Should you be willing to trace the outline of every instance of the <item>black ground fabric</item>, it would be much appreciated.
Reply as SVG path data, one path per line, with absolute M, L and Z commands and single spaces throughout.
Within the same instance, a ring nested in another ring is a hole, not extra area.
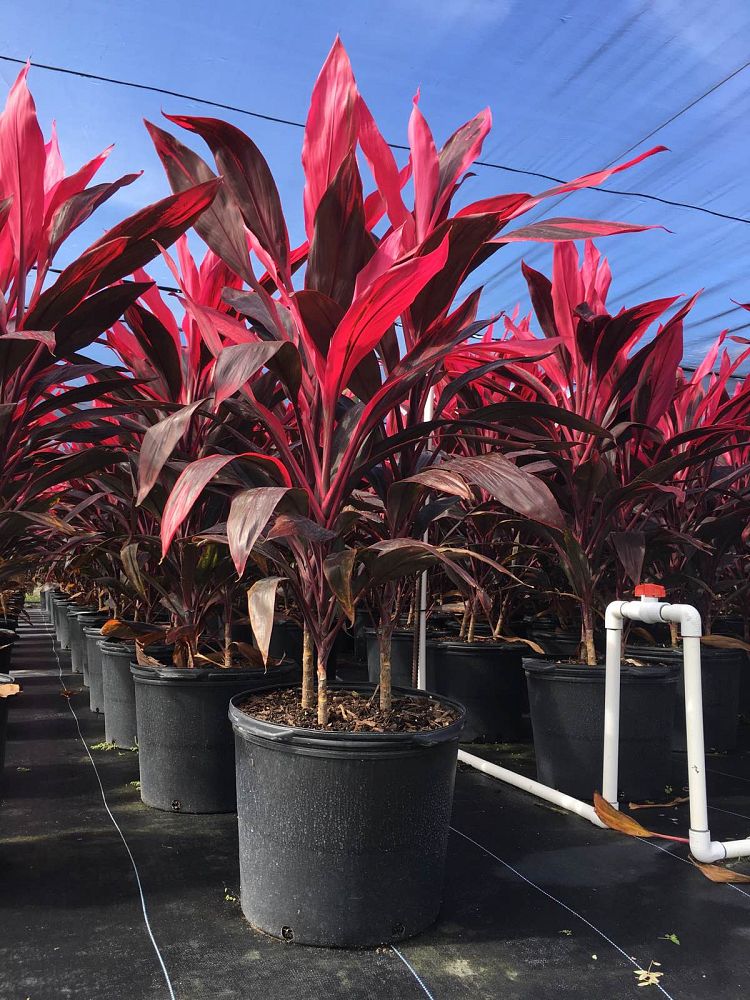
M 10 706 L 7 757 L 0 811 L 0 1000 L 356 1000 L 375 997 L 384 1000 L 528 1000 L 551 997 L 597 1000 L 655 996 L 735 1000 L 750 995 L 750 885 L 713 885 L 689 863 L 684 845 L 624 838 L 533 799 L 463 765 L 459 766 L 443 910 L 436 927 L 396 949 L 350 952 L 308 948 L 282 943 L 251 930 L 239 909 L 236 817 L 175 815 L 149 809 L 139 801 L 137 751 L 92 749 L 104 739 L 103 719 L 90 713 L 79 675 L 71 673 L 68 652 L 53 653 L 52 632 L 32 610 L 32 625 L 22 626 L 11 669 L 24 691 Z M 710 815 L 713 837 L 733 839 L 750 835 L 750 742 L 746 726 L 740 752 L 708 758 Z M 638 819 L 654 829 L 685 836 L 688 824 L 686 806 L 639 811 Z M 534 773 L 529 745 L 471 748 L 516 770 Z M 685 784 L 684 757 L 675 754 L 671 794 L 680 795 Z M 662 973 L 651 986 L 639 987 L 639 971 Z

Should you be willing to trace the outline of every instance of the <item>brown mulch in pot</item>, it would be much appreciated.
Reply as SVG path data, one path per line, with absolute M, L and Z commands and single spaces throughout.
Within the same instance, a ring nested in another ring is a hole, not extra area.
M 422 697 L 394 696 L 391 711 L 387 713 L 380 711 L 377 695 L 363 694 L 349 690 L 329 691 L 329 723 L 322 727 L 317 720 L 317 709 L 303 709 L 300 703 L 300 690 L 287 688 L 248 696 L 238 707 L 246 714 L 260 720 L 288 727 L 353 733 L 364 732 L 394 733 L 431 731 L 447 727 L 458 719 L 459 713 L 452 708 Z

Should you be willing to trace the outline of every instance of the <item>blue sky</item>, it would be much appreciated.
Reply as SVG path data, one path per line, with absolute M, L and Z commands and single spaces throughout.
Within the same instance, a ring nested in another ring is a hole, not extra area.
M 616 178 L 607 186 L 690 203 L 750 220 L 750 67 L 644 143 L 639 141 L 750 58 L 750 5 L 740 0 L 623 0 L 615 5 L 589 0 L 395 0 L 305 3 L 174 0 L 110 2 L 99 0 L 4 0 L 1 53 L 176 90 L 294 120 L 305 120 L 311 86 L 337 31 L 343 36 L 361 89 L 388 140 L 404 143 L 412 95 L 421 85 L 423 108 L 439 144 L 460 124 L 488 104 L 495 122 L 482 154 L 486 160 L 568 179 L 616 160 L 632 145 L 639 151 L 661 142 L 671 150 Z M 722 328 L 744 328 L 747 317 L 730 300 L 750 301 L 750 225 L 633 197 L 582 191 L 535 215 L 575 215 L 661 225 L 670 229 L 601 240 L 615 274 L 610 306 L 630 305 L 657 296 L 705 290 L 686 330 L 686 361 L 695 361 Z M 113 141 L 117 146 L 105 169 L 108 177 L 143 168 L 145 176 L 117 196 L 63 252 L 76 253 L 123 215 L 168 193 L 167 183 L 141 121 L 144 116 L 159 121 L 160 111 L 220 115 L 247 130 L 264 152 L 277 179 L 293 238 L 302 236 L 301 130 L 228 112 L 215 112 L 193 102 L 37 70 L 29 80 L 45 131 L 56 118 L 64 157 L 70 170 Z M 552 250 L 546 245 L 503 248 L 484 268 L 486 312 L 528 305 L 519 260 L 549 272 Z M 479 167 L 464 189 L 466 200 L 503 192 L 544 190 L 545 181 Z M 6 90 L 18 68 L 0 61 L 0 78 Z

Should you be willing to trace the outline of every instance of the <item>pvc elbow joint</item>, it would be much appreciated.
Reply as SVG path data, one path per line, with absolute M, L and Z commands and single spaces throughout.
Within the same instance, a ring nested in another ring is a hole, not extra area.
M 605 628 L 611 630 L 622 630 L 623 626 L 623 616 L 621 612 L 621 607 L 626 602 L 618 601 L 613 601 L 607 607 L 605 613 Z
M 703 863 L 712 863 L 723 860 L 727 857 L 727 853 L 724 847 L 721 843 L 712 841 L 708 830 L 697 831 L 690 828 L 689 835 L 689 844 L 691 853 L 696 860 Z
M 662 621 L 679 623 L 682 637 L 689 637 L 700 638 L 702 634 L 702 625 L 700 613 L 693 606 L 685 604 L 665 604 L 660 606 Z

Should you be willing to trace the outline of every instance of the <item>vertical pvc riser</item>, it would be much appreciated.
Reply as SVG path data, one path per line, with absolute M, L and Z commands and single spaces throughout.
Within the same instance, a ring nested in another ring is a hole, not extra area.
M 683 636 L 684 673 L 687 750 L 691 829 L 697 832 L 705 832 L 709 828 L 707 806 L 701 672 L 700 639 L 696 637 Z
M 620 708 L 620 673 L 622 628 L 608 628 L 606 632 L 606 659 L 603 764 L 602 797 L 617 809 Z

